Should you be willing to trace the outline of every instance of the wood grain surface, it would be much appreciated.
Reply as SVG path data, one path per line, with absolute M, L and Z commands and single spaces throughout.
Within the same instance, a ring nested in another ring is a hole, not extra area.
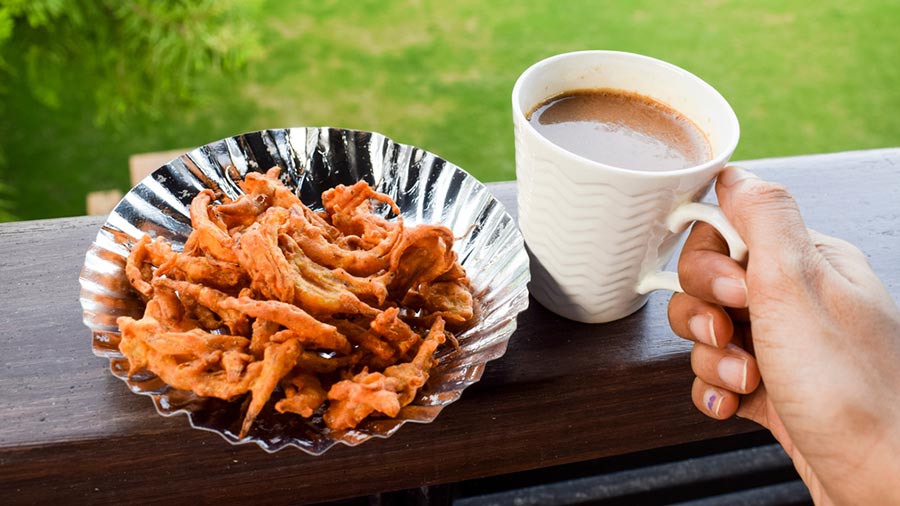
M 65 502 L 99 504 L 208 503 L 297 504 L 463 480 L 616 455 L 756 430 L 753 424 L 739 420 L 715 422 L 696 412 L 690 400 L 689 344 L 673 336 L 666 321 L 667 293 L 655 293 L 642 311 L 622 320 L 604 325 L 586 325 L 559 318 L 534 302 L 521 316 L 505 357 L 488 364 L 483 378 L 429 425 L 408 424 L 388 440 L 373 440 L 354 448 L 339 445 L 317 458 L 290 447 L 271 455 L 254 445 L 232 446 L 215 434 L 191 429 L 183 416 L 164 418 L 156 413 L 149 398 L 136 395 L 109 373 L 107 360 L 92 356 L 90 333 L 82 323 L 78 279 L 85 253 L 104 219 L 78 218 L 0 224 L 0 491 L 0 504 Z M 879 150 L 753 161 L 742 164 L 792 189 L 811 228 L 852 241 L 862 248 L 896 300 L 900 294 L 900 149 Z M 515 183 L 490 184 L 490 188 L 515 215 Z

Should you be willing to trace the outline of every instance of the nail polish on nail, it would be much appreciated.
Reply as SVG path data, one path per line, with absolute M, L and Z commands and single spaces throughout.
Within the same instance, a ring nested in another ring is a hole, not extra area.
M 726 187 L 730 187 L 743 180 L 753 178 L 759 178 L 755 174 L 746 170 L 738 166 L 730 166 L 723 171 L 719 176 L 719 180 L 722 185 Z
M 709 412 L 710 412 L 717 416 L 719 415 L 719 411 L 724 397 L 722 393 L 717 390 L 713 388 L 708 388 L 704 393 L 704 402 Z
M 717 339 L 715 333 L 712 314 L 706 313 L 708 314 L 699 314 L 690 318 L 689 322 L 689 328 L 693 336 L 699 341 L 717 347 Z
M 748 362 L 746 358 L 739 358 L 726 356 L 719 360 L 717 367 L 717 371 L 720 378 L 725 384 L 732 388 L 737 390 L 741 393 L 746 392 Z
M 748 299 L 747 288 L 744 280 L 724 277 L 719 277 L 714 280 L 712 284 L 712 290 L 713 294 L 720 302 L 729 307 L 738 308 L 746 307 Z

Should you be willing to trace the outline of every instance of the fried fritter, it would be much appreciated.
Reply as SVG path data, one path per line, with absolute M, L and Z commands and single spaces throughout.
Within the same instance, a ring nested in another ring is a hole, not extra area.
M 215 194 L 210 189 L 203 189 L 192 201 L 190 207 L 191 223 L 194 230 L 189 237 L 184 250 L 190 254 L 197 254 L 201 253 L 221 261 L 232 263 L 239 263 L 234 250 L 233 239 L 228 235 L 227 230 L 223 222 L 218 219 L 214 220 L 210 215 L 210 204 L 215 198 Z
M 153 275 L 153 262 L 151 256 L 152 252 L 148 245 L 152 242 L 150 235 L 144 235 L 140 239 L 132 248 L 131 252 L 126 260 L 125 271 L 127 277 L 133 288 L 142 296 L 146 299 L 152 297 L 152 288 L 151 283 Z M 162 263 L 156 263 L 156 267 Z
M 266 347 L 260 372 L 253 380 L 250 385 L 251 401 L 244 418 L 239 436 L 241 439 L 248 434 L 253 422 L 268 400 L 281 379 L 293 369 L 302 349 L 296 339 L 291 339 L 284 342 Z
M 352 429 L 373 413 L 395 417 L 427 382 L 437 348 L 453 334 L 444 331 L 445 321 L 456 328 L 473 319 L 473 300 L 465 271 L 456 260 L 451 230 L 438 225 L 405 226 L 396 203 L 364 182 L 334 188 L 322 194 L 323 212 L 311 211 L 281 181 L 281 170 L 275 167 L 264 174 L 249 172 L 239 184 L 245 194 L 235 199 L 220 198 L 210 190 L 202 190 L 189 205 L 193 229 L 181 252 L 163 239 L 144 236 L 133 246 L 125 267 L 127 279 L 147 304 L 142 319 L 123 317 L 118 320 L 122 336 L 119 349 L 128 358 L 131 375 L 147 369 L 173 388 L 232 401 L 245 396 L 246 409 L 238 437 L 245 437 L 273 395 L 275 411 L 308 417 L 320 412 L 330 429 Z
M 467 282 L 457 281 L 434 281 L 436 282 L 421 284 L 419 292 L 423 299 L 426 312 L 432 315 L 439 315 L 449 322 L 456 324 L 461 324 L 471 320 L 474 314 L 474 301 Z
M 327 394 L 331 405 L 323 417 L 329 427 L 336 430 L 353 428 L 375 411 L 391 417 L 397 416 L 401 408 L 411 403 L 418 391 L 428 381 L 430 369 L 435 365 L 433 355 L 439 345 L 445 341 L 444 322 L 438 317 L 412 361 L 390 366 L 381 373 L 364 370 L 350 379 L 341 381 L 333 385 Z
M 336 237 L 340 237 L 340 232 L 315 213 L 304 207 L 294 206 L 291 210 L 290 223 L 291 237 L 312 261 L 326 268 L 340 268 L 355 276 L 372 276 L 387 270 L 389 266 L 389 253 L 401 235 L 402 227 L 393 227 L 379 243 L 368 249 L 350 248 L 335 242 Z
M 281 413 L 295 413 L 305 418 L 309 418 L 327 399 L 327 395 L 318 378 L 311 374 L 301 372 L 283 380 L 283 388 L 286 396 L 275 404 L 275 409 Z

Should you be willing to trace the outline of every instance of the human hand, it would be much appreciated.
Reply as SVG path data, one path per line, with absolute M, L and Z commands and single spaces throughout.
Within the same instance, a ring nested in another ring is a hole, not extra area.
M 792 196 L 782 186 L 764 181 L 742 169 L 731 167 L 721 174 L 715 188 L 721 208 L 748 246 L 749 258 L 746 267 L 729 258 L 727 244 L 710 225 L 696 223 L 681 254 L 678 272 L 685 293 L 673 295 L 669 305 L 669 321 L 676 335 L 695 341 L 690 360 L 696 377 L 691 399 L 700 411 L 719 420 L 736 415 L 753 420 L 769 429 L 789 454 L 817 504 L 900 504 L 900 491 L 894 482 L 900 475 L 900 311 L 867 262 L 864 254 L 847 242 L 807 230 Z

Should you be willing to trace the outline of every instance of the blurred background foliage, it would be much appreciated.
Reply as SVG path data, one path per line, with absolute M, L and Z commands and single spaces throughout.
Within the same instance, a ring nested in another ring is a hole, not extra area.
M 128 190 L 128 156 L 137 153 L 195 147 L 227 136 L 256 129 L 293 126 L 336 126 L 379 131 L 401 142 L 414 144 L 446 157 L 486 181 L 514 179 L 514 167 L 509 95 L 516 77 L 533 62 L 556 53 L 582 49 L 615 49 L 651 55 L 682 66 L 710 82 L 731 102 L 741 120 L 742 138 L 735 159 L 744 159 L 900 145 L 900 66 L 898 62 L 900 3 L 895 0 L 766 0 L 500 1 L 358 0 L 223 0 L 0 0 L 0 220 L 41 218 L 84 214 L 86 192 L 109 189 Z
M 260 53 L 260 38 L 253 22 L 262 3 L 250 0 L 0 0 L 0 89 L 2 121 L 0 148 L 0 170 L 6 186 L 0 186 L 0 219 L 11 219 L 11 212 L 26 219 L 84 213 L 84 194 L 96 188 L 127 187 L 127 155 L 117 142 L 131 133 L 135 122 L 162 123 L 197 103 L 196 98 L 206 93 L 207 83 L 238 77 L 250 58 Z M 150 150 L 160 143 L 154 138 L 129 143 L 131 149 Z
M 52 109 L 59 108 L 67 97 L 66 89 L 76 87 L 94 107 L 94 120 L 99 125 L 124 120 L 129 113 L 146 114 L 155 118 L 161 117 L 169 106 L 188 105 L 203 80 L 220 78 L 245 66 L 249 58 L 260 51 L 259 37 L 249 20 L 258 10 L 260 2 L 236 0 L 208 0 L 189 2 L 176 0 L 4 0 L 0 4 L 0 65 L 8 77 L 28 86 L 31 94 L 38 103 Z

